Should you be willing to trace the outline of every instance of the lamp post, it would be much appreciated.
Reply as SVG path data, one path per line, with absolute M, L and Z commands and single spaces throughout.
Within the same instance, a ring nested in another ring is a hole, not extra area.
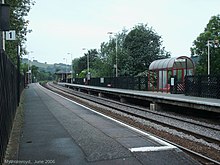
M 31 72 L 31 78 L 30 76 L 31 82 L 32 84 L 32 72 L 33 72 L 31 68 L 33 63 L 34 57 L 31 57 L 31 62 L 32 60 L 30 67 L 30 72 L 31 70 L 30 74 Z
M 210 43 L 213 43 L 218 44 L 219 40 L 209 40 L 207 41 L 208 51 L 208 59 L 207 61 L 208 65 L 207 63 L 208 70 L 207 68 L 208 72 L 208 75 L 210 75 Z
M 88 51 L 87 58 L 87 79 L 90 80 L 90 73 L 89 60 L 89 53 Z M 85 48 L 81 49 L 84 50 L 88 50 Z
M 111 35 L 114 34 L 116 35 L 116 62 L 115 66 L 116 70 L 116 74 L 115 72 L 116 77 L 118 77 L 118 56 L 117 58 L 118 45 L 117 46 L 118 42 L 118 41 L 116 33 L 112 32 L 110 32 L 106 33 Z
M 27 71 L 28 75 L 28 79 L 27 83 L 29 84 L 29 76 L 30 78 L 29 74 L 29 70 L 30 66 L 29 65 L 30 65 L 29 58 L 29 54 L 28 52 L 28 73 Z
M 4 47 L 4 33 L 3 30 L 2 32 L 0 28 L 0 49 L 4 49 L 2 50 L 6 49 Z M 4 4 L 4 0 L 0 0 L 0 5 L 3 4 Z
M 71 55 L 71 83 L 73 83 L 73 66 L 72 57 L 72 53 L 68 53 L 66 54 Z
M 207 63 L 208 70 L 207 68 L 208 72 L 208 75 L 210 75 L 210 42 L 212 42 L 212 40 L 208 40 L 207 42 L 208 46 L 208 59 L 207 61 L 208 65 Z
M 32 51 L 31 50 L 28 54 L 28 73 L 27 71 L 28 75 L 28 80 L 27 82 L 29 85 L 30 81 L 30 72 L 31 74 L 30 65 L 30 54 L 34 52 Z
M 66 84 L 67 82 L 67 58 L 63 58 L 63 60 L 66 60 L 65 66 L 65 70 L 66 80 Z

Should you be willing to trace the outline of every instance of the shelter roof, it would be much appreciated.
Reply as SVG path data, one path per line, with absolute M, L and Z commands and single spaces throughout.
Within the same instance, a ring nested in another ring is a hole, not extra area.
M 187 62 L 187 68 L 189 69 L 194 68 L 194 65 L 192 59 L 186 56 L 181 56 L 179 57 L 175 57 L 164 59 L 156 60 L 151 63 L 149 67 L 149 70 L 154 70 L 171 69 L 177 69 L 186 68 L 186 60 Z

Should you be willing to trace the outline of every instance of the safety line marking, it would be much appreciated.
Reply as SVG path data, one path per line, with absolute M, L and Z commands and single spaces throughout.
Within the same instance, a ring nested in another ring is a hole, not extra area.
M 174 146 L 161 146 L 159 147 L 144 147 L 134 148 L 130 148 L 128 149 L 132 152 L 145 152 L 156 151 L 160 151 L 169 150 L 176 149 L 176 147 Z
M 142 131 L 138 129 L 128 125 L 115 119 L 105 115 L 92 109 L 81 104 L 69 99 L 50 90 L 43 87 L 38 83 L 38 86 L 45 90 L 49 91 L 49 92 L 54 94 L 64 99 L 69 101 L 82 107 L 102 116 L 122 125 L 136 132 L 144 135 L 148 137 L 148 138 L 153 140 L 164 146 L 166 146 L 174 149 L 177 148 L 177 147 L 156 137 L 155 137 L 152 135 L 148 133 Z

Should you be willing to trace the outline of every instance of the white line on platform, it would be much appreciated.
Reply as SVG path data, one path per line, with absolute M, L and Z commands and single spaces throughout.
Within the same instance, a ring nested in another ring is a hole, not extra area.
M 134 131 L 144 135 L 148 137 L 148 138 L 153 140 L 157 142 L 162 145 L 164 146 L 162 147 L 168 147 L 173 149 L 177 148 L 177 147 L 166 142 L 158 138 L 153 136 L 154 135 L 151 135 L 148 133 L 142 131 L 138 129 L 128 125 L 124 123 L 110 117 L 96 111 L 91 109 L 91 108 L 85 106 L 69 99 L 64 97 L 64 96 L 58 94 L 41 86 L 39 83 L 38 86 L 39 86 L 43 89 L 48 91 L 58 96 L 71 102 L 87 109 L 95 113 L 100 115 L 113 121 L 122 125 L 131 129 L 131 130 L 135 130 Z M 149 148 L 147 147 L 141 147 L 144 148 Z M 150 148 L 152 148 L 151 146 Z
M 130 148 L 128 149 L 132 152 L 143 152 L 158 151 L 171 150 L 177 148 L 174 146 L 161 146 L 159 147 L 144 147 L 134 148 Z

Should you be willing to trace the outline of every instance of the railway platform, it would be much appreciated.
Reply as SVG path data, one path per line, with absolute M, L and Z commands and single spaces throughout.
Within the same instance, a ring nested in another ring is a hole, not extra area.
M 155 164 L 159 165 L 182 164 L 199 164 L 198 162 L 174 146 L 163 141 L 145 132 L 141 131 L 87 108 L 45 89 L 38 84 L 31 84 L 29 88 L 25 90 L 24 117 L 24 125 L 22 131 L 21 141 L 19 147 L 18 161 L 21 164 L 38 164 L 79 165 L 89 164 L 94 165 L 109 165 L 115 164 L 136 165 Z
M 189 109 L 202 111 L 207 112 L 212 112 L 218 114 L 220 114 L 220 99 L 210 98 L 206 98 L 190 96 L 187 96 L 183 94 L 174 94 L 158 92 L 133 90 L 114 88 L 102 87 L 83 85 L 67 83 L 58 83 L 58 85 L 64 86 L 72 89 L 85 91 L 89 93 L 97 93 L 97 95 L 104 96 L 105 94 L 110 95 L 108 94 L 118 97 L 122 102 L 128 100 L 126 99 L 131 99 L 135 100 L 135 99 L 144 101 L 149 104 L 148 106 L 150 107 L 150 104 L 154 104 L 157 110 L 163 110 L 163 107 L 175 108 L 176 110 L 176 107 L 182 108 L 185 110 L 187 108 Z

